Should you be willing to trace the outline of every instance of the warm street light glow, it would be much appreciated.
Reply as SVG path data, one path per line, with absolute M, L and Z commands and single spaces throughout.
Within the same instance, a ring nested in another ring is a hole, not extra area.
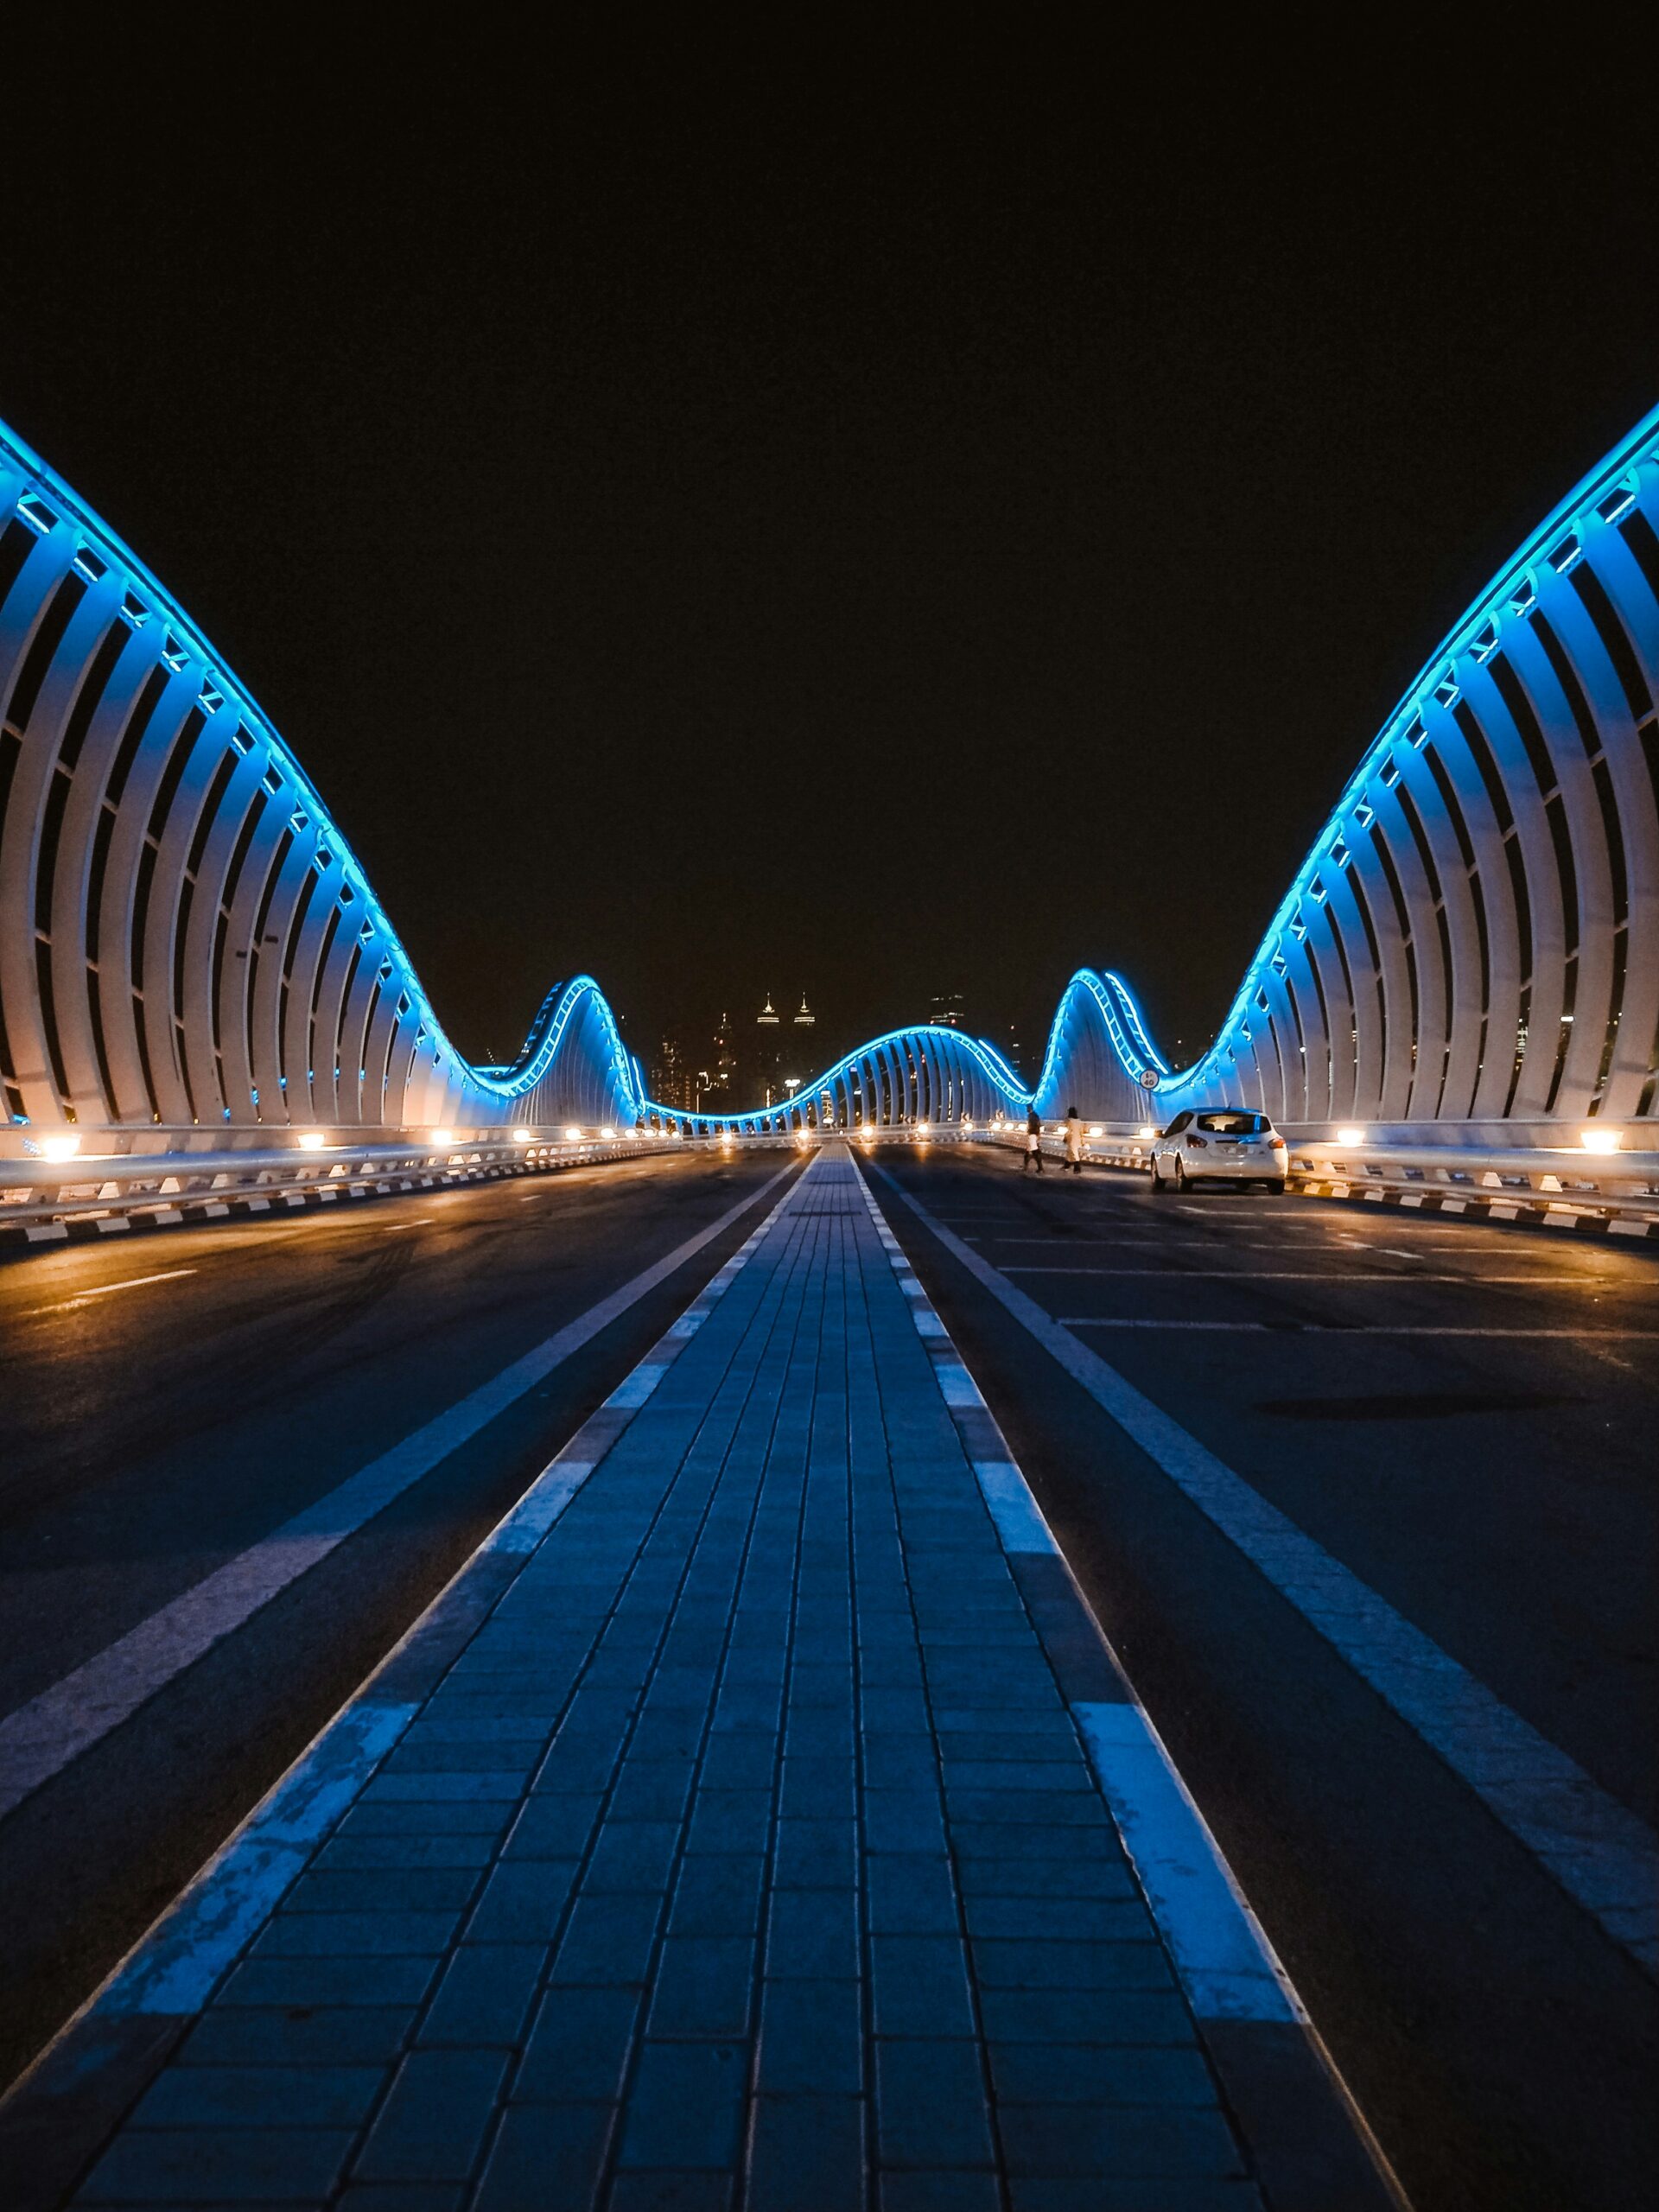
M 576 1125 L 568 1125 L 563 1131 L 565 1140 L 569 1142 L 577 1142 L 582 1140 L 583 1132 L 581 1127 Z
M 1363 1128 L 1344 1127 L 1338 1130 L 1336 1141 L 1344 1146 L 1360 1145 L 1365 1141 L 1365 1131 Z
M 1590 1128 L 1581 1131 L 1581 1143 L 1584 1150 L 1589 1153 L 1608 1154 L 1619 1151 L 1623 1133 L 1616 1128 Z
M 530 1143 L 533 1134 L 530 1128 L 519 1128 L 512 1130 L 511 1134 L 512 1141 L 520 1144 Z
M 454 1140 L 454 1132 L 447 1128 L 433 1128 L 429 1133 L 429 1141 L 433 1145 L 440 1147 L 450 1145 Z
M 616 1137 L 616 1132 L 613 1128 L 607 1126 L 601 1128 L 600 1134 L 602 1141 L 614 1141 Z
M 80 1139 L 77 1136 L 60 1136 L 43 1139 L 40 1147 L 41 1154 L 48 1160 L 60 1162 L 73 1159 L 79 1151 Z
M 324 1135 L 317 1132 L 307 1132 L 300 1135 L 297 1140 L 298 1148 L 308 1151 L 317 1151 L 323 1148 L 325 1142 Z
M 1144 1125 L 1138 1129 L 1137 1135 L 1142 1141 L 1154 1139 L 1158 1134 L 1155 1128 L 1150 1125 Z
M 1089 1130 L 1089 1135 L 1091 1139 L 1102 1137 L 1104 1134 L 1103 1125 L 1096 1124 L 1091 1124 Z

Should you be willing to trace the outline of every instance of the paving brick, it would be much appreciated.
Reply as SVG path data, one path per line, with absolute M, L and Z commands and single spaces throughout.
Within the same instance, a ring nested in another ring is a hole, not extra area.
M 576 1877 L 575 1861 L 528 1859 L 499 1863 L 491 1875 L 465 1929 L 467 1941 L 479 1943 L 549 1942 L 556 1935 Z
M 870 1930 L 876 1935 L 956 1935 L 961 1921 L 950 1859 L 944 1855 L 874 1853 L 865 1858 L 864 1867 Z
M 915 2040 L 877 2042 L 875 2053 L 878 2156 L 882 2167 L 991 2167 L 993 2153 L 979 2050 L 973 2041 Z
M 353 2183 L 346 2188 L 337 2202 L 348 2212 L 460 2212 L 467 2190 L 461 2185 L 444 2183 Z
M 936 1791 L 870 1789 L 864 1791 L 862 1801 L 867 1844 L 871 1850 L 887 1852 L 919 1852 L 936 1855 L 944 1848 L 945 1832 L 940 1802 Z
M 549 1954 L 542 1943 L 498 1944 L 466 1942 L 451 1954 L 430 2007 L 419 2029 L 418 2040 L 423 2046 L 444 2044 L 516 2047 Z
M 1245 2179 L 1133 2177 L 1120 2181 L 1107 2177 L 1015 2177 L 1009 2181 L 1009 2196 L 1013 2212 L 1262 2212 L 1262 2199 L 1254 2183 Z
M 875 2032 L 885 2037 L 945 2037 L 973 2035 L 975 2028 L 965 1948 L 958 1938 L 930 1936 L 873 1936 L 870 1942 Z
M 639 1892 L 661 1895 L 682 1834 L 678 1821 L 629 1820 L 612 1816 L 602 1823 L 582 1881 L 584 1896 L 610 1893 Z
M 341 1823 L 339 1836 L 354 1838 L 371 1836 L 498 1836 L 511 1817 L 511 1804 L 486 1802 L 364 1802 L 355 1806 Z
M 1192 2018 L 1173 1986 L 1165 1992 L 1122 1989 L 1001 1989 L 980 1987 L 979 2006 L 986 2036 L 992 2043 L 1091 2043 L 1103 2045 L 1167 2044 L 1191 2045 L 1196 2038 Z
M 1007 1942 L 973 1939 L 971 1947 L 976 1975 L 982 1988 L 1045 1989 L 1154 1989 L 1173 1986 L 1173 1978 L 1162 1948 L 1154 1942 Z
M 880 2174 L 875 2185 L 878 2212 L 1001 2212 L 1002 2197 L 995 2174 L 957 2170 L 939 2171 L 891 2171 Z
M 379 2006 L 419 2004 L 436 1978 L 436 1958 L 408 1956 L 359 1957 L 344 1958 L 265 1958 L 248 1960 L 232 1972 L 218 2000 L 219 2005 L 283 2006 Z
M 574 1793 L 531 1797 L 524 1803 L 505 1843 L 503 1856 L 511 1859 L 568 1859 L 580 1857 L 586 1848 L 599 1816 L 602 1800 L 598 1795 Z
M 765 1852 L 774 1814 L 771 1789 L 717 1790 L 699 1788 L 694 1800 L 686 1839 L 686 1851 L 691 1854 L 733 1852 L 747 1853 Z
M 765 1971 L 768 1978 L 856 1979 L 859 1973 L 857 1903 L 855 1895 L 845 1888 L 775 1891 L 772 1897 L 766 1939 Z
M 524 2106 L 509 2108 L 493 2145 L 475 2201 L 475 2212 L 587 2212 L 597 2201 L 606 2152 L 614 2126 L 615 2107 L 601 2103 L 571 2103 L 556 2106 Z
M 690 1858 L 682 1864 L 675 1887 L 667 1929 L 671 1936 L 754 1936 L 760 1929 L 761 1887 L 766 1866 L 763 1856 L 756 1853 Z
M 855 1980 L 804 1980 L 766 1982 L 762 1991 L 756 2079 L 760 2094 L 857 2094 L 865 2088 L 862 1992 Z
M 1009 2171 L 1014 2173 L 1137 2177 L 1225 2177 L 1242 2174 L 1239 2153 L 1229 2128 L 1217 2110 L 1112 2108 L 1084 2103 L 999 2104 L 998 2115 L 1004 2154 Z
M 558 1987 L 550 1992 L 540 2006 L 511 2091 L 513 2101 L 552 2102 L 589 2100 L 609 2104 L 619 2097 L 641 2007 L 639 1993 L 624 1988 Z
M 346 1958 L 442 1954 L 461 1916 L 456 1910 L 440 1912 L 401 1910 L 389 1913 L 280 1912 L 267 1926 L 251 1947 L 251 1957 L 262 1959 Z
M 662 1906 L 661 1899 L 653 1894 L 579 1896 L 555 1959 L 554 1980 L 567 1983 L 634 1985 L 645 1980 Z
M 353 2127 L 365 2119 L 384 2078 L 380 2067 L 338 2065 L 196 2065 L 168 2068 L 142 2100 L 130 2124 L 141 2128 L 205 2128 L 269 2126 L 279 2114 L 302 2115 L 307 2126 Z
M 607 2199 L 610 2212 L 726 2212 L 733 2200 L 734 2183 L 729 2176 L 709 2171 L 620 2172 L 615 2178 Z
M 177 2207 L 238 2202 L 317 2202 L 330 2193 L 353 2140 L 348 2131 L 279 2128 L 198 2129 L 174 2131 L 128 2130 L 118 2137 L 83 2185 L 76 2201 L 85 2204 L 124 2203 Z
M 994 2092 L 999 2100 L 1012 2102 L 1054 2102 L 1146 2106 L 1212 2106 L 1216 2097 L 1215 2083 L 1198 2047 L 1141 2046 L 992 2042 L 988 2048 Z
M 626 2113 L 618 2164 L 621 2170 L 645 2168 L 731 2170 L 737 2156 L 748 2053 L 744 2044 L 646 2043 L 643 2048 Z
M 319 1871 L 372 1872 L 377 1870 L 434 1868 L 454 1869 L 481 1869 L 492 1858 L 493 1845 L 487 1836 L 385 1835 L 338 1836 L 319 1854 L 315 1865 Z
M 467 1867 L 403 1866 L 368 1870 L 320 1869 L 305 1874 L 283 1899 L 284 1912 L 382 1913 L 462 1909 L 469 1901 L 480 1878 L 477 1869 Z
M 215 2005 L 200 2018 L 175 2057 L 174 2066 L 391 2066 L 411 2033 L 416 2016 L 415 2006 L 301 2008 L 259 2012 Z
M 648 2034 L 659 2037 L 741 2037 L 748 2032 L 757 1948 L 752 1937 L 669 1936 L 661 1946 L 647 2026 Z
M 506 2070 L 505 2056 L 497 2050 L 417 2050 L 404 2061 L 355 2167 L 355 2177 L 367 2180 L 466 2179 L 475 2166 Z
M 794 2095 L 761 2096 L 756 2102 L 751 2127 L 746 2212 L 856 2212 L 864 2199 L 864 2104 L 858 2096 Z

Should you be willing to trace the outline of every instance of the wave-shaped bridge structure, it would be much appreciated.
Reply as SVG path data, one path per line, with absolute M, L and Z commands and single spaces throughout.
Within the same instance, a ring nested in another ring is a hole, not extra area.
M 29 1150 L 63 1129 L 279 1141 L 283 1132 L 619 1128 L 656 1123 L 774 1133 L 795 1126 L 947 1125 L 1069 1107 L 1120 1126 L 1198 1103 L 1250 1103 L 1310 1135 L 1348 1120 L 1451 1137 L 1499 1128 L 1506 1143 L 1546 1143 L 1563 1122 L 1652 1121 L 1659 1002 L 1659 410 L 1568 494 L 1440 643 L 1362 759 L 1274 918 L 1209 1052 L 1180 1071 L 1160 1054 L 1127 983 L 1113 972 L 1080 969 L 1064 994 L 1033 1089 L 992 1046 L 945 1027 L 916 1025 L 873 1039 L 804 1085 L 787 1107 L 695 1116 L 652 1101 L 598 983 L 584 974 L 550 992 L 511 1066 L 474 1066 L 451 1045 L 350 846 L 270 720 L 157 580 L 37 454 L 0 425 L 0 1087 L 7 1150 Z

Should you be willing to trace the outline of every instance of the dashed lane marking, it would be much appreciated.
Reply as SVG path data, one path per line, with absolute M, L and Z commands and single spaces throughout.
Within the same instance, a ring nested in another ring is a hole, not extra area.
M 70 1310 L 91 1300 L 196 1274 L 197 1268 L 188 1268 L 166 1271 L 105 1285 L 88 1287 L 63 1300 L 30 1310 L 21 1318 L 35 1318 L 38 1315 Z

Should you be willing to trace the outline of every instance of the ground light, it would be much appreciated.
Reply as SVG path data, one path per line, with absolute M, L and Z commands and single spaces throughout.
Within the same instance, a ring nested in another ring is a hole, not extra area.
M 1584 1151 L 1594 1154 L 1610 1154 L 1620 1150 L 1623 1132 L 1615 1128 L 1590 1128 L 1581 1131 L 1581 1142 Z
M 298 1135 L 297 1143 L 299 1149 L 309 1151 L 317 1151 L 324 1148 L 325 1138 L 321 1133 L 308 1132 Z
M 80 1139 L 77 1136 L 61 1136 L 44 1139 L 39 1148 L 42 1156 L 49 1161 L 62 1162 L 74 1158 L 79 1151 Z
M 429 1133 L 429 1142 L 435 1146 L 444 1147 L 452 1144 L 454 1141 L 454 1132 L 447 1128 L 433 1128 Z
M 1344 1146 L 1355 1146 L 1362 1144 L 1365 1139 L 1365 1130 L 1360 1128 L 1341 1128 L 1337 1133 L 1336 1141 Z

